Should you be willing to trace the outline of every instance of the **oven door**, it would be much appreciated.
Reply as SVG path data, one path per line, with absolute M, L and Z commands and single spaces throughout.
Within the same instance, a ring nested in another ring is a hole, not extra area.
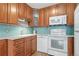
M 49 37 L 49 47 L 48 45 L 49 49 L 51 49 L 57 51 L 63 52 L 67 52 L 67 38 L 65 37 Z

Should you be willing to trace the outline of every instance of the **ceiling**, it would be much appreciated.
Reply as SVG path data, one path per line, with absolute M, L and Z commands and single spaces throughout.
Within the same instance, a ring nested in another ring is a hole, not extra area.
M 46 7 L 57 4 L 55 3 L 27 3 L 30 7 L 38 9 Z

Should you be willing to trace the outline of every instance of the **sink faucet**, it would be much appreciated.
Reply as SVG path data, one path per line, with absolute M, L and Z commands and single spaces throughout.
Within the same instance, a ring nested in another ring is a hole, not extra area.
M 20 34 L 23 35 L 24 34 L 24 30 L 21 30 Z

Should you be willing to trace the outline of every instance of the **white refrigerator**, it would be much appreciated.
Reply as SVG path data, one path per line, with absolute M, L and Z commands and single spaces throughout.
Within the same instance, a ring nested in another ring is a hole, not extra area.
M 75 56 L 79 56 L 79 4 L 78 4 L 75 10 L 74 15 L 74 54 Z

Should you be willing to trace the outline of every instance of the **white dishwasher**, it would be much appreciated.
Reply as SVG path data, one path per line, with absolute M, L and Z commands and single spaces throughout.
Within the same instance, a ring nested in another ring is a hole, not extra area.
M 48 45 L 48 36 L 46 35 L 37 35 L 37 51 L 47 53 Z

